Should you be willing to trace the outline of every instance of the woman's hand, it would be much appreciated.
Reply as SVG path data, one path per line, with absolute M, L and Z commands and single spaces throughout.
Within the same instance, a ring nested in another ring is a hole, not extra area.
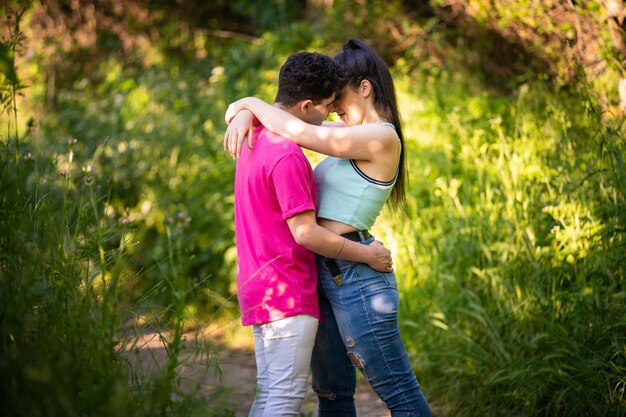
M 247 141 L 249 147 L 251 150 L 253 146 L 252 139 L 252 134 L 258 121 L 250 111 L 242 110 L 234 114 L 232 120 L 228 120 L 228 110 L 226 117 L 229 124 L 224 136 L 224 150 L 229 152 L 232 158 L 235 159 L 239 158 L 244 141 Z M 234 103 L 229 106 L 229 112 L 233 105 Z
M 380 272 L 388 273 L 393 271 L 393 261 L 391 256 L 391 252 L 383 246 L 381 242 L 374 240 L 376 241 L 371 242 L 367 247 L 371 254 L 371 261 L 367 262 L 370 267 Z
M 233 102 L 229 105 L 225 114 L 225 120 L 227 124 L 230 124 L 232 120 L 238 113 L 246 108 L 246 103 L 249 98 L 250 97 L 246 97 Z

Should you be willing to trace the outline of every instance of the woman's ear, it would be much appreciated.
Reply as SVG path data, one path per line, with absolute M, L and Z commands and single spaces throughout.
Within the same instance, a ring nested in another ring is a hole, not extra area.
M 359 87 L 359 91 L 364 98 L 367 98 L 372 92 L 372 86 L 369 80 L 365 79 L 363 79 L 360 84 Z

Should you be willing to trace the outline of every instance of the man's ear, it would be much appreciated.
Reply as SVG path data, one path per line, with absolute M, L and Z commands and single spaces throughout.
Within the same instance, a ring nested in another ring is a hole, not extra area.
M 308 99 L 304 100 L 302 100 L 299 104 L 299 110 L 304 114 L 306 114 L 313 105 L 313 104 L 312 100 Z
M 369 80 L 365 79 L 363 79 L 360 84 L 359 87 L 359 91 L 363 97 L 367 98 L 372 92 L 373 91 L 372 86 Z

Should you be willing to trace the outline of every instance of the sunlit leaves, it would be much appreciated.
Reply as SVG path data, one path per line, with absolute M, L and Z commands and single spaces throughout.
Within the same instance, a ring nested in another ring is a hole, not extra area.
M 14 66 L 14 50 L 10 45 L 0 42 L 0 75 L 1 75 L 14 85 L 18 84 L 18 81 Z

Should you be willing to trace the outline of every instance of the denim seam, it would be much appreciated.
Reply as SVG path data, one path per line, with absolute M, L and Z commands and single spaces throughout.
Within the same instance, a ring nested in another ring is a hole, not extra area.
M 371 325 L 371 317 L 369 313 L 369 309 L 365 309 L 367 313 L 368 320 L 368 324 L 375 340 L 379 351 L 380 351 L 385 363 L 387 370 L 390 371 L 391 367 L 389 366 L 389 362 L 385 354 L 385 350 L 381 348 L 381 345 L 376 332 L 374 330 Z M 365 301 L 360 279 L 358 279 L 359 291 L 361 295 L 361 302 L 365 305 Z M 397 379 L 395 375 L 393 377 L 394 385 L 397 390 L 400 386 Z M 403 390 L 401 394 L 408 404 L 408 400 Z M 354 273 L 357 275 L 357 278 L 360 278 L 357 268 Z M 393 373 L 389 371 L 389 373 L 393 375 Z M 365 373 L 363 368 L 363 373 Z
M 295 374 L 292 370 L 289 384 L 289 388 L 290 392 L 293 392 Z M 304 331 L 301 333 L 297 333 L 296 336 L 296 344 L 300 344 L 298 343 L 303 341 L 299 338 L 304 335 Z M 294 355 L 294 365 L 297 358 L 297 349 Z

